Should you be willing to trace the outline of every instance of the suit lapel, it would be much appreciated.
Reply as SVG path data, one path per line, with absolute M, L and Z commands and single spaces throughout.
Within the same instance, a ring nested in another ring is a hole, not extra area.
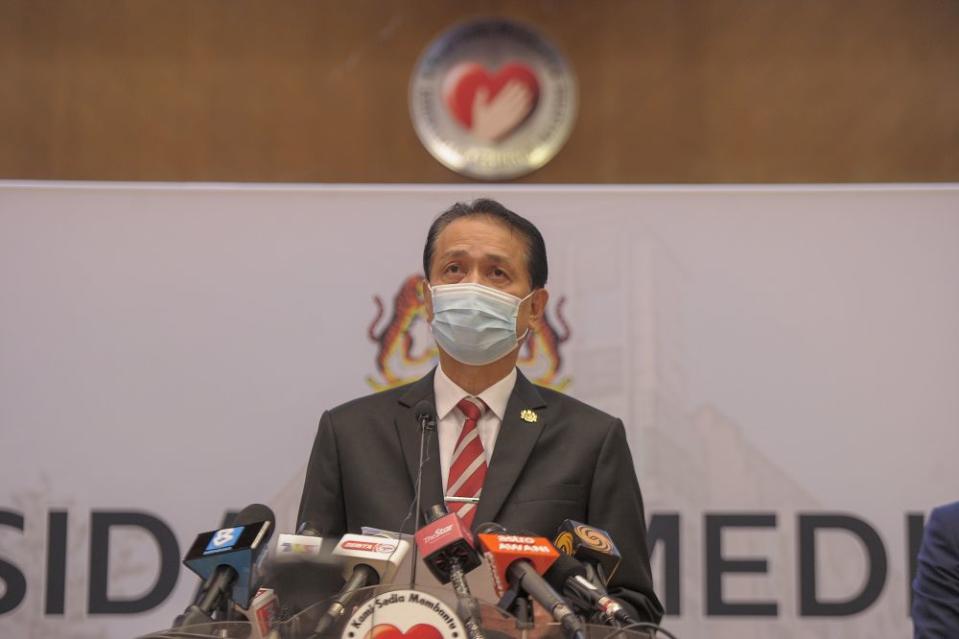
M 435 405 L 433 379 L 435 370 L 411 385 L 409 389 L 398 399 L 400 406 L 395 418 L 395 424 L 414 494 L 419 467 L 420 445 L 420 428 L 413 409 L 420 400 L 426 399 Z M 427 432 L 422 478 L 421 505 L 423 511 L 438 503 L 443 503 L 443 494 L 438 447 L 437 432 Z
M 474 528 L 482 523 L 494 521 L 514 486 L 545 425 L 542 418 L 542 413 L 538 414 L 535 422 L 526 421 L 521 416 L 525 410 L 544 409 L 546 404 L 536 387 L 518 370 L 516 384 L 508 402 L 505 414 L 496 441 L 487 476 L 484 483 L 474 522 Z

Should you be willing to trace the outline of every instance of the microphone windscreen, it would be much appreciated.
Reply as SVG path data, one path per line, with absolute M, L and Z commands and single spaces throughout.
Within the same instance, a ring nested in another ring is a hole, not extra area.
M 423 399 L 419 401 L 414 407 L 414 412 L 417 422 L 426 424 L 427 428 L 433 428 L 436 424 L 436 411 L 431 401 Z
M 323 554 L 292 552 L 279 552 L 266 564 L 264 572 L 264 583 L 274 590 L 281 606 L 281 618 L 285 620 L 328 598 L 337 592 L 343 585 L 342 569 L 335 561 L 327 548 Z M 283 534 L 280 538 L 280 545 L 283 545 L 285 538 L 298 537 L 302 540 L 304 536 L 294 536 Z M 324 542 L 331 544 L 333 540 L 323 540 L 319 538 L 309 538 Z
M 234 526 L 246 525 L 263 521 L 269 521 L 273 525 L 275 522 L 275 516 L 272 510 L 267 506 L 259 503 L 255 503 L 247 506 L 237 513 L 233 522 Z
M 495 522 L 487 522 L 480 524 L 477 528 L 477 534 L 489 534 L 506 533 L 507 529 L 503 526 Z
M 587 573 L 586 569 L 579 561 L 568 555 L 561 553 L 556 560 L 545 573 L 544 577 L 549 584 L 558 591 L 562 592 L 564 586 L 568 579 L 578 576 L 586 577 Z
M 267 506 L 258 503 L 254 503 L 247 506 L 240 511 L 235 517 L 232 523 L 233 527 L 244 526 L 260 522 L 269 522 L 262 545 L 265 546 L 266 542 L 271 538 L 275 524 L 275 516 L 272 510 Z
M 432 506 L 426 513 L 425 519 L 429 523 L 434 522 L 448 515 L 449 514 L 444 504 L 440 503 Z

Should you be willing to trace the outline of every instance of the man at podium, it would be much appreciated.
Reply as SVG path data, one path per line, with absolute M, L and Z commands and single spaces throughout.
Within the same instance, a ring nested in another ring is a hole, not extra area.
M 564 519 L 573 519 L 608 531 L 623 557 L 610 582 L 610 592 L 633 607 L 639 620 L 658 622 L 663 610 L 654 592 L 647 550 L 643 503 L 622 421 L 561 393 L 533 385 L 516 367 L 519 350 L 532 322 L 544 314 L 549 295 L 545 287 L 548 273 L 545 243 L 536 226 L 494 200 L 484 199 L 455 204 L 435 219 L 428 233 L 423 256 L 428 319 L 439 350 L 439 366 L 417 382 L 348 402 L 322 414 L 311 455 L 299 511 L 299 523 L 307 522 L 324 536 L 358 531 L 364 526 L 412 533 L 416 481 L 421 472 L 422 508 L 443 503 L 475 530 L 483 522 L 496 522 L 511 530 L 528 531 L 552 538 Z M 415 408 L 425 400 L 435 408 L 437 432 L 428 434 L 427 454 L 420 459 L 421 432 Z

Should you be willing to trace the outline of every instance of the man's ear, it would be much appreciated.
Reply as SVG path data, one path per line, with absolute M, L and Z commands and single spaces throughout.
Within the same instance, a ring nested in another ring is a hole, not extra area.
M 431 323 L 433 319 L 433 310 L 431 293 L 428 280 L 423 279 L 422 285 L 423 297 L 427 314 L 427 321 Z
M 544 288 L 534 291 L 531 298 L 530 315 L 530 320 L 535 321 L 539 320 L 544 316 L 549 296 L 549 292 Z

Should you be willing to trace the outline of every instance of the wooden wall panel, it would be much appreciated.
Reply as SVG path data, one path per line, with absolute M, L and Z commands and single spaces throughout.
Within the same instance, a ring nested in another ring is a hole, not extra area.
M 409 121 L 406 84 L 417 57 L 432 38 L 456 21 L 479 15 L 509 16 L 531 23 L 552 38 L 569 57 L 580 78 L 580 116 L 568 144 L 550 164 L 521 182 L 720 182 L 959 181 L 959 0 L 848 1 L 821 0 L 587 1 L 295 1 L 204 0 L 70 1 L 4 0 L 0 2 L 0 178 L 337 182 L 466 182 L 434 161 L 419 144 Z

